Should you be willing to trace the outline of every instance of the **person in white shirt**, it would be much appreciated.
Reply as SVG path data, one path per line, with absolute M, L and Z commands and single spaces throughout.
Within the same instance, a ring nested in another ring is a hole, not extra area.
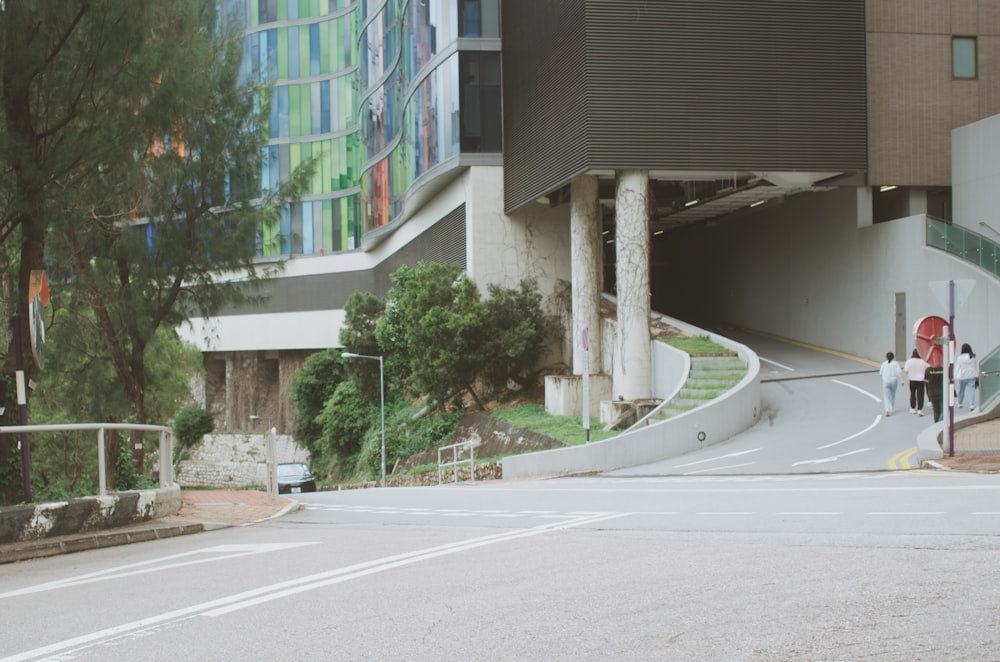
M 904 365 L 904 371 L 907 375 L 909 385 L 910 399 L 910 414 L 916 413 L 920 416 L 923 416 L 923 412 L 925 396 L 926 378 L 926 371 L 930 366 L 920 355 L 917 349 L 913 349 L 911 356 Z
M 894 410 L 897 387 L 903 383 L 903 373 L 901 367 L 894 359 L 894 353 L 890 351 L 886 353 L 886 361 L 881 364 L 879 372 L 882 380 L 883 394 L 883 400 L 885 416 L 891 416 Z
M 970 410 L 974 411 L 976 407 L 976 381 L 979 376 L 979 366 L 972 348 L 968 343 L 964 343 L 961 348 L 961 352 L 955 361 L 954 370 L 954 377 L 957 387 L 957 404 L 959 409 L 965 405 L 967 399 Z

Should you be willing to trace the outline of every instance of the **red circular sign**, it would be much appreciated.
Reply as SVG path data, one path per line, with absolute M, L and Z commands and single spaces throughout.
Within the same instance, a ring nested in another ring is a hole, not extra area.
M 914 325 L 914 333 L 917 349 L 922 358 L 932 367 L 941 367 L 943 363 L 943 356 L 942 345 L 935 343 L 936 339 L 944 335 L 944 330 L 948 324 L 946 320 L 937 316 L 925 316 L 917 321 Z

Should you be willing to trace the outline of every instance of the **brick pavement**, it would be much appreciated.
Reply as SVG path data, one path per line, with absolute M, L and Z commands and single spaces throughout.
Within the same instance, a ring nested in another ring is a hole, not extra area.
M 182 503 L 180 511 L 175 515 L 164 518 L 160 521 L 171 522 L 199 522 L 209 525 L 237 526 L 262 521 L 279 515 L 298 507 L 298 503 L 292 499 L 279 495 L 276 500 L 265 492 L 252 490 L 197 490 L 187 489 L 181 491 Z

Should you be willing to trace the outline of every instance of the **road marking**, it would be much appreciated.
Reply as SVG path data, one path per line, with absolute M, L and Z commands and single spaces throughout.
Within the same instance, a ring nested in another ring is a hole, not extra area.
M 890 458 L 888 465 L 890 470 L 897 470 L 910 469 L 911 467 L 909 463 L 910 458 L 914 456 L 918 451 L 917 447 L 898 453 Z
M 718 471 L 731 469 L 743 467 L 748 466 L 755 464 L 755 462 L 749 462 L 747 463 L 737 464 L 703 469 L 689 472 L 685 472 L 684 475 L 695 475 L 701 473 L 712 471 Z
M 794 368 L 784 365 L 775 361 L 771 360 L 758 356 L 759 361 L 778 367 L 791 372 L 795 372 Z
M 687 463 L 675 465 L 673 468 L 682 468 L 716 461 L 727 458 L 740 456 L 759 451 L 760 447 L 748 450 L 735 452 Z
M 61 652 L 81 650 L 119 637 L 198 616 L 220 616 L 242 609 L 305 592 L 423 561 L 485 546 L 591 524 L 627 516 L 632 513 L 624 512 L 584 517 L 465 540 L 374 560 L 269 585 L 100 630 L 43 646 L 0 659 L 0 662 L 25 662 L 33 659 L 51 657 Z
M 828 516 L 835 515 L 837 516 L 845 514 L 843 512 L 831 511 L 786 511 L 775 513 L 780 516 Z
M 917 516 L 940 515 L 946 514 L 945 512 L 939 511 L 877 511 L 866 513 L 870 516 Z
M 848 456 L 873 450 L 869 448 L 862 449 L 859 449 L 842 454 L 813 460 L 805 460 L 796 462 L 791 466 L 797 466 L 807 464 L 820 464 L 832 462 Z
M 834 379 L 830 381 L 840 385 L 845 386 L 858 392 L 872 399 L 877 402 L 881 402 L 881 398 L 861 388 L 851 384 L 842 381 L 840 380 Z
M 196 565 L 221 561 L 259 554 L 286 550 L 319 543 L 311 542 L 292 543 L 227 545 L 220 545 L 164 557 L 159 557 L 146 561 L 108 568 L 104 570 L 28 587 L 18 590 L 0 593 L 0 599 L 115 579 L 129 577 Z
M 847 437 L 831 443 L 817 447 L 816 450 L 823 450 L 851 440 L 866 433 L 876 427 L 883 416 L 877 415 L 873 423 L 863 430 Z

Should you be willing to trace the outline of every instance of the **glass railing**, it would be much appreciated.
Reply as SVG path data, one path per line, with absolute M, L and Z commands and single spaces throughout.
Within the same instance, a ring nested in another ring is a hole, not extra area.
M 983 410 L 996 399 L 1000 394 L 1000 348 L 997 348 L 982 360 L 980 362 L 980 399 Z
M 950 224 L 927 215 L 926 220 L 926 245 L 940 249 L 967 261 L 991 273 L 1000 278 L 1000 245 L 981 235 L 963 227 Z
M 985 237 L 966 228 L 950 224 L 927 215 L 925 236 L 926 245 L 943 250 L 991 273 L 1000 278 L 1000 245 Z M 980 371 L 981 403 L 984 407 L 1000 395 L 1000 346 L 980 361 Z

